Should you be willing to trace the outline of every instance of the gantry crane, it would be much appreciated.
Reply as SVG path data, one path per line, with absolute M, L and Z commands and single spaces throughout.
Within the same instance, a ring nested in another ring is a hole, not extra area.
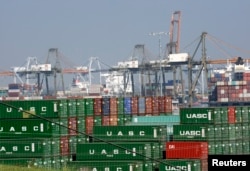
M 181 11 L 175 11 L 172 15 L 171 20 L 169 36 L 170 36 L 170 40 L 168 44 L 167 45 L 168 55 L 167 53 L 167 57 L 169 54 L 178 53 L 180 52 L 180 38 L 181 20 Z M 181 65 L 175 64 L 172 65 L 173 75 L 173 82 L 174 86 L 173 97 L 175 100 L 178 96 L 176 88 L 177 90 L 176 79 L 177 69 L 179 69 L 180 78 L 182 89 L 181 87 L 182 93 L 182 102 L 184 98 L 184 86 L 182 74 L 182 70 Z

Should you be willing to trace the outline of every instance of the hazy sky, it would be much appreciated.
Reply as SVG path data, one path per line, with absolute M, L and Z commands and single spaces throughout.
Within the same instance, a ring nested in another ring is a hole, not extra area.
M 117 62 L 129 59 L 136 44 L 144 44 L 148 51 L 157 57 L 159 46 L 157 36 L 149 36 L 149 32 L 169 32 L 171 17 L 174 11 L 181 11 L 181 35 L 180 48 L 182 52 L 187 52 L 192 54 L 194 50 L 184 48 L 192 43 L 193 49 L 198 45 L 198 39 L 202 32 L 206 32 L 227 45 L 225 52 L 213 45 L 207 47 L 207 55 L 212 58 L 219 59 L 227 58 L 228 56 L 241 56 L 244 58 L 250 58 L 249 40 L 250 20 L 250 0 L 209 0 L 205 1 L 199 0 L 39 0 L 0 0 L 0 54 L 1 58 L 0 71 L 7 70 L 14 66 L 23 66 L 26 62 L 27 57 L 37 57 L 40 63 L 45 63 L 50 48 L 58 48 L 59 52 L 66 58 L 71 66 L 88 65 L 90 57 L 98 57 L 100 61 L 113 67 Z M 166 43 L 169 42 L 169 36 L 165 35 L 161 39 L 162 46 L 164 51 Z

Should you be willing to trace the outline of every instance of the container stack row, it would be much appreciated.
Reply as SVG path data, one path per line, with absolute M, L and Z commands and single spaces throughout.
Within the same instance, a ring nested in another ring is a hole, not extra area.
M 171 98 L 167 97 L 123 97 L 119 98 L 104 97 L 100 98 L 88 98 L 44 100 L 21 100 L 1 101 L 0 108 L 0 143 L 1 147 L 0 156 L 0 164 L 5 164 L 41 167 L 46 168 L 61 168 L 66 166 L 71 160 L 76 160 L 77 148 L 77 144 L 87 144 L 93 141 L 93 130 L 95 126 L 122 126 L 132 121 L 132 116 L 138 116 L 151 115 L 155 116 L 166 115 L 171 115 L 172 103 Z M 133 161 L 130 162 L 135 165 Z
M 173 142 L 166 143 L 168 147 L 166 152 L 167 158 L 171 157 L 181 157 L 183 154 L 183 158 L 194 158 L 202 160 L 201 165 L 203 171 L 207 168 L 207 161 L 208 155 L 239 155 L 250 154 L 249 147 L 250 149 L 249 140 L 250 136 L 249 121 L 250 113 L 249 107 L 245 106 L 230 106 L 226 107 L 190 108 L 180 108 L 180 125 L 173 125 Z M 197 145 L 197 148 L 194 147 Z
M 111 166 L 116 170 L 121 170 L 142 171 L 150 171 L 154 170 L 158 167 L 157 160 L 162 160 L 163 156 L 163 152 L 165 149 L 166 127 L 158 125 L 155 126 L 147 125 L 136 126 L 132 125 L 126 125 L 122 126 L 94 126 L 92 137 L 91 141 L 87 143 L 78 143 L 77 145 L 76 160 L 68 163 L 69 167 L 74 170 L 93 170 L 97 169 L 103 170 L 103 168 L 111 170 Z M 102 163 L 98 163 L 99 160 Z M 109 164 L 113 164 L 110 166 Z
M 207 143 L 194 142 L 184 141 L 174 141 L 174 127 L 181 124 L 180 115 L 171 115 L 169 116 L 133 116 L 132 121 L 128 125 L 140 126 L 141 125 L 161 125 L 165 127 L 167 131 L 166 138 L 164 144 L 163 157 L 159 160 L 157 160 L 157 170 L 162 171 L 186 170 L 195 171 L 207 171 L 207 155 L 208 157 L 206 146 L 207 148 Z
M 246 102 L 250 102 L 250 72 L 236 72 L 232 74 L 230 73 L 215 73 L 211 74 L 209 80 L 208 79 L 209 88 L 211 92 L 211 94 L 209 98 L 211 102 L 215 102 L 227 104 L 228 102 L 230 107 L 230 103 L 235 102 L 243 103 L 244 101 L 248 105 L 250 105 Z
M 49 100 L 47 101 L 5 101 L 0 104 L 0 144 L 1 148 L 0 155 L 0 164 L 21 165 L 32 167 L 32 166 L 44 168 L 54 168 L 59 169 L 69 161 L 69 154 L 67 151 L 68 147 L 68 143 L 64 136 L 65 136 L 61 124 L 62 120 L 58 107 L 60 103 L 58 100 Z

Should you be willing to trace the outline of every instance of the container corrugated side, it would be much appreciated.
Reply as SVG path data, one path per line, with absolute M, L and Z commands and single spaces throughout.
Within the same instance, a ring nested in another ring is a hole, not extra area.
M 97 161 L 106 160 L 113 160 L 111 161 L 118 160 L 148 160 L 152 158 L 151 145 L 151 143 L 142 142 L 140 143 L 133 142 L 121 143 L 104 143 L 94 142 L 96 143 L 77 144 L 76 160 L 79 161 L 93 161 L 93 160 Z
M 37 114 L 37 116 L 48 118 L 58 118 L 59 116 L 59 100 L 19 100 L 15 101 L 2 101 L 0 104 L 0 118 L 35 118 Z
M 159 171 L 174 171 L 178 170 L 193 171 L 204 171 L 201 168 L 201 160 L 193 159 L 165 159 L 167 160 L 162 160 L 160 164 L 159 165 Z
M 180 116 L 178 115 L 167 115 L 163 116 L 132 116 L 132 122 L 135 123 L 151 124 L 155 125 L 159 124 L 160 125 L 166 124 L 166 125 L 170 124 L 172 125 L 176 124 L 180 124 Z
M 215 136 L 214 132 L 213 125 L 188 124 L 184 124 L 180 125 L 173 125 L 173 140 L 184 141 L 188 141 L 186 140 L 193 141 L 203 141 L 214 140 L 214 136 Z
M 197 108 L 180 108 L 180 121 L 182 124 L 195 123 L 203 123 L 205 124 L 214 123 L 214 108 L 209 107 L 203 108 L 205 107 L 199 107 L 201 108 L 195 107 Z
M 9 158 L 28 157 L 41 157 L 52 156 L 52 148 L 53 146 L 60 147 L 54 143 L 52 147 L 51 139 L 9 139 L 7 140 L 1 140 L 0 143 L 1 150 L 0 151 L 0 158 Z
M 48 137 L 59 136 L 60 132 L 59 119 L 53 119 L 49 121 L 40 119 L 10 119 L 6 120 L 0 120 L 0 138 L 12 138 L 23 137 L 21 138 L 30 137 Z
M 92 162 L 86 161 L 76 161 L 70 162 L 67 164 L 68 168 L 72 169 L 73 170 L 88 170 L 105 171 L 103 170 L 112 171 L 151 171 L 153 170 L 153 166 L 152 162 L 136 161 L 112 161 L 109 160 L 105 161 L 90 161 Z
M 84 99 L 84 111 L 86 116 L 90 116 L 94 115 L 94 99 L 92 98 L 88 98 Z
M 166 159 L 182 159 L 180 158 L 187 159 L 207 159 L 208 157 L 208 143 L 206 142 L 198 142 L 192 141 L 194 142 L 188 141 L 174 141 L 170 142 L 166 142 Z
M 102 109 L 101 107 L 102 111 L 102 115 L 110 115 L 110 98 L 108 97 L 103 97 L 102 100 L 102 107 L 101 105 Z
M 135 125 L 137 126 L 131 125 L 128 125 L 124 126 L 94 126 L 93 132 L 93 136 L 99 139 L 100 139 L 111 142 L 118 141 L 128 142 L 135 141 L 151 141 L 149 142 L 156 141 L 165 141 L 166 139 L 167 131 L 166 126 L 162 126 L 158 125 L 155 126 L 151 125 Z
M 124 114 L 131 114 L 132 110 L 131 99 L 131 97 L 124 97 Z

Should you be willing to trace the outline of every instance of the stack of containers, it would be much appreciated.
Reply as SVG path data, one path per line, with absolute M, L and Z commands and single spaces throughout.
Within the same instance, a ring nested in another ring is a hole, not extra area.
M 214 108 L 199 108 L 180 108 L 180 125 L 173 125 L 173 142 L 166 142 L 166 160 L 172 162 L 173 160 L 178 163 L 184 160 L 190 165 L 184 167 L 192 167 L 193 163 L 194 164 L 199 166 L 195 170 L 205 171 L 208 169 L 208 165 L 207 160 L 209 152 L 209 146 L 210 142 L 214 142 L 215 133 L 214 130 L 214 126 L 210 124 L 213 123 L 215 118 L 214 117 Z
M 133 116 L 131 122 L 126 124 L 127 125 L 159 125 L 163 125 L 165 126 L 167 130 L 166 137 L 166 141 L 171 141 L 173 136 L 173 125 L 179 125 L 180 123 L 180 119 L 179 115 L 163 115 L 159 116 Z
M 94 110 L 99 112 L 94 112 L 93 123 L 90 128 L 91 132 L 85 132 L 89 135 L 89 139 L 87 143 L 77 143 L 75 161 L 69 162 L 69 166 L 76 169 L 108 168 L 107 163 L 111 163 L 113 162 L 118 163 L 113 167 L 123 167 L 124 164 L 133 168 L 132 170 L 136 168 L 140 170 L 152 170 L 156 165 L 152 160 L 163 158 L 167 132 L 166 126 L 158 125 L 148 125 L 142 126 L 124 125 L 131 123 L 133 117 L 142 114 L 146 115 L 145 111 L 146 108 L 142 109 L 141 106 L 146 106 L 146 98 L 132 97 L 117 98 L 111 97 L 104 97 L 106 98 L 94 99 Z M 97 160 L 102 162 L 97 164 Z M 140 102 L 145 102 L 141 105 Z
M 107 167 L 107 163 L 111 162 L 115 162 L 117 167 L 122 167 L 119 165 L 126 163 L 127 166 L 131 166 L 133 168 L 135 163 L 138 165 L 134 167 L 142 171 L 150 171 L 157 167 L 155 160 L 162 159 L 165 145 L 166 135 L 166 127 L 160 125 L 152 126 L 148 125 L 144 126 L 132 126 L 134 125 L 128 126 L 110 125 L 108 126 L 94 126 L 93 131 L 93 141 L 89 143 L 78 143 L 77 146 L 76 161 L 70 162 L 69 165 L 76 167 L 77 165 L 77 169 L 83 169 L 97 167 Z M 97 162 L 100 161 L 104 163 L 104 166 L 98 165 L 95 166 L 92 164 Z
M 59 122 L 60 124 L 59 113 L 58 108 L 59 100 L 27 100 L 23 101 L 20 100 L 16 101 L 3 101 L 0 105 L 0 126 L 1 124 L 0 141 L 1 150 L 0 155 L 0 164 L 25 165 L 49 168 L 61 168 L 65 159 L 62 155 L 62 149 L 60 143 L 60 129 Z
M 132 122 L 133 117 L 140 116 L 142 117 L 147 115 L 151 116 L 168 115 L 167 111 L 171 111 L 172 103 L 171 98 L 165 97 L 106 97 L 84 98 L 54 99 L 5 101 L 0 105 L 0 136 L 3 147 L 16 142 L 20 143 L 20 147 L 14 152 L 2 150 L 0 154 L 0 163 L 24 165 L 34 165 L 39 167 L 54 168 L 62 168 L 68 162 L 72 160 L 76 160 L 77 148 L 77 144 L 88 144 L 93 141 L 93 130 L 95 126 L 105 126 L 116 127 L 123 126 Z M 136 142 L 136 148 L 156 148 L 160 147 L 159 143 L 153 143 L 147 142 L 147 147 L 138 146 L 146 143 Z M 144 161 L 137 163 L 141 166 L 136 165 L 133 161 L 129 161 L 131 166 L 138 168 L 144 168 L 149 163 Z M 19 149 L 27 148 L 31 150 L 30 157 L 28 149 L 26 154 L 20 151 L 23 155 L 19 154 Z M 154 154 L 149 154 L 156 156 L 161 155 L 160 150 L 156 150 Z M 35 154 L 38 147 L 38 152 L 34 156 L 33 150 Z M 17 147 L 10 147 L 11 150 Z M 31 143 L 30 147 L 27 146 Z
M 200 151 L 201 158 L 199 158 L 201 161 L 201 166 L 202 170 L 205 170 L 207 165 L 203 159 L 206 159 L 204 154 L 219 155 L 235 155 L 250 154 L 249 145 L 249 133 L 250 135 L 249 126 L 249 106 L 236 106 L 230 106 L 226 107 L 219 107 L 197 108 L 180 108 L 180 117 L 181 125 L 174 125 L 174 129 L 173 142 L 167 144 L 168 149 L 166 153 L 167 158 L 173 158 L 172 153 L 169 152 L 174 148 L 173 143 L 183 143 L 182 149 L 185 143 L 197 143 L 203 146 L 195 151 Z M 187 147 L 184 149 L 190 150 L 189 155 L 193 154 L 195 150 Z M 207 143 L 207 146 L 204 144 Z
M 210 76 L 209 81 L 208 79 L 209 88 L 211 91 L 210 101 L 224 103 L 222 102 L 226 103 L 231 102 L 229 103 L 236 102 L 249 102 L 250 96 L 250 73 L 246 71 L 242 72 L 236 72 L 232 75 L 228 73 L 212 73 Z

